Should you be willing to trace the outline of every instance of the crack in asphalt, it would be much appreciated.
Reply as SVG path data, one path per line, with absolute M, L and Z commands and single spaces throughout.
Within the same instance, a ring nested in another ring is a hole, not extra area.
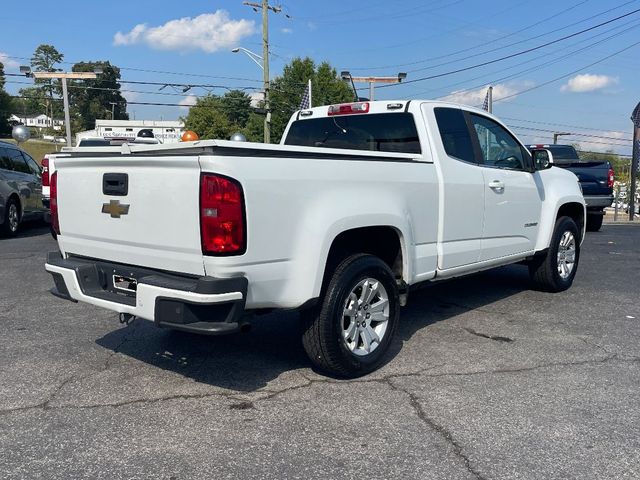
M 103 364 L 102 368 L 89 372 L 83 375 L 73 374 L 68 377 L 59 384 L 47 398 L 38 404 L 1 410 L 0 411 L 0 415 L 34 409 L 52 410 L 62 408 L 65 406 L 52 406 L 51 404 L 64 388 L 73 381 L 81 381 L 94 375 L 105 371 L 110 368 L 112 358 L 118 353 L 120 348 L 135 334 L 135 327 L 132 327 L 132 331 L 124 335 L 121 341 L 116 345 Z
M 444 366 L 446 364 L 432 366 L 413 372 L 389 374 L 380 378 L 343 380 L 328 378 L 310 378 L 303 374 L 300 374 L 307 382 L 275 391 L 260 389 L 252 394 L 266 394 L 261 397 L 251 401 L 255 404 L 281 396 L 292 391 L 307 388 L 315 384 L 327 384 L 344 385 L 374 383 L 386 384 L 398 389 L 389 381 L 409 377 L 417 377 L 434 378 L 509 373 L 520 373 L 555 367 L 570 367 L 587 365 L 591 364 L 596 365 L 610 362 L 631 363 L 640 362 L 640 357 L 620 357 L 616 353 L 600 359 L 571 362 L 554 362 L 527 367 L 481 370 L 466 372 L 427 373 L 431 370 Z M 139 398 L 121 402 L 101 403 L 85 405 L 51 405 L 51 403 L 71 381 L 84 379 L 96 373 L 95 371 L 80 377 L 73 375 L 63 381 L 46 400 L 37 404 L 0 410 L 0 415 L 36 409 L 52 410 L 75 409 L 92 409 L 97 408 L 120 407 L 138 404 L 149 404 L 174 400 L 204 399 L 217 397 L 233 399 L 239 402 L 246 402 L 246 395 L 241 392 L 213 392 L 197 394 L 177 394 L 152 398 Z M 120 347 L 128 340 L 124 339 L 119 345 Z M 118 352 L 114 352 L 111 357 Z
M 466 327 L 462 329 L 473 335 L 484 338 L 500 342 L 510 343 L 514 341 L 513 339 L 505 336 L 493 335 L 481 333 L 467 327 Z
M 386 383 L 394 390 L 404 393 L 408 398 L 410 404 L 418 418 L 433 431 L 440 435 L 446 442 L 452 446 L 454 455 L 462 461 L 467 471 L 479 480 L 485 480 L 487 479 L 474 468 L 469 457 L 465 454 L 462 446 L 449 430 L 436 422 L 427 415 L 419 401 L 418 397 L 406 389 L 393 384 L 393 380 L 391 379 Z

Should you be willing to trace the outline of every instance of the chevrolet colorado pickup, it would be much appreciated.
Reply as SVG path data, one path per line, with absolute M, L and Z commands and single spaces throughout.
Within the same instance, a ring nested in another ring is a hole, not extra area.
M 69 300 L 85 302 L 119 312 L 122 321 L 134 316 L 156 322 L 157 326 L 205 334 L 221 334 L 241 331 L 253 314 L 279 309 L 299 309 L 304 324 L 302 342 L 314 366 L 335 376 L 355 377 L 379 367 L 398 327 L 400 306 L 406 304 L 410 287 L 423 282 L 447 279 L 510 263 L 526 263 L 536 287 L 555 293 L 569 288 L 577 272 L 585 221 L 585 202 L 574 174 L 551 166 L 547 150 L 529 151 L 497 118 L 480 110 L 448 103 L 412 100 L 363 102 L 319 107 L 294 113 L 279 145 L 207 140 L 168 145 L 108 147 L 99 152 L 71 151 L 55 155 L 56 171 L 50 180 L 52 220 L 60 251 L 49 253 L 45 269 L 53 275 L 55 295 Z
M 599 231 L 602 225 L 604 214 L 604 208 L 611 206 L 613 199 L 614 171 L 610 161 L 583 161 L 573 146 L 569 145 L 549 144 L 551 145 L 529 145 L 528 149 L 546 149 L 552 153 L 554 165 L 572 172 L 576 175 L 580 183 L 586 203 L 587 215 L 586 227 L 587 231 Z

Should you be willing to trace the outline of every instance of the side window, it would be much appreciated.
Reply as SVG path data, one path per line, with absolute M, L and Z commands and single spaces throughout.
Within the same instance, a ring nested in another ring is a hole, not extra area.
M 12 171 L 13 169 L 13 164 L 9 155 L 10 154 L 10 150 L 0 147 L 0 169 L 8 170 Z
M 34 175 L 41 175 L 41 169 L 38 164 L 37 164 L 33 158 L 24 152 L 22 152 L 23 156 L 28 164 L 29 168 Z
M 14 171 L 25 173 L 30 173 L 30 170 L 22 154 L 19 150 L 11 150 L 10 153 Z
M 467 162 L 477 163 L 474 153 L 472 141 L 462 110 L 453 108 L 441 108 L 434 108 L 434 111 L 440 134 L 446 153 L 451 156 Z
M 483 159 L 484 165 L 492 167 L 517 170 L 524 170 L 525 166 L 528 162 L 523 155 L 523 150 L 521 146 L 509 132 L 500 125 L 488 118 L 474 114 L 470 114 L 471 121 L 479 143 Z

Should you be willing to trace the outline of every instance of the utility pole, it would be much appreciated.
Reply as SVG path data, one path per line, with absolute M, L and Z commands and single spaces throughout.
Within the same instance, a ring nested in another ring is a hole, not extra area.
M 266 113 L 264 123 L 264 143 L 270 144 L 270 130 L 271 120 L 270 97 L 269 91 L 270 87 L 269 68 L 269 51 L 268 28 L 268 21 L 269 9 L 275 13 L 280 13 L 282 9 L 278 6 L 271 6 L 268 4 L 268 0 L 262 0 L 262 3 L 255 3 L 246 1 L 242 4 L 252 7 L 254 11 L 257 11 L 262 8 L 263 45 L 263 78 L 265 97 L 265 109 Z
M 93 79 L 97 78 L 97 72 L 34 72 L 30 74 L 35 78 L 52 79 L 60 79 L 62 84 L 64 110 L 67 144 L 68 148 L 72 146 L 71 139 L 71 131 L 67 84 L 67 79 Z
M 633 146 L 630 176 L 631 176 L 630 180 L 629 217 L 630 222 L 634 220 L 635 210 L 636 179 L 638 172 L 638 164 L 640 160 L 640 103 L 638 103 L 633 112 L 631 118 L 634 124 Z
M 111 119 L 114 120 L 114 115 L 115 105 L 117 105 L 117 102 L 109 102 L 111 105 Z
M 353 77 L 349 71 L 342 71 L 341 76 L 342 80 L 351 80 L 352 85 L 356 82 L 369 84 L 369 100 L 374 102 L 374 85 L 377 83 L 384 83 L 388 84 L 397 83 L 401 83 L 403 79 L 405 79 L 407 75 L 406 73 L 398 73 L 397 76 L 391 77 L 392 76 L 380 77 Z M 356 90 L 354 85 L 354 91 Z M 356 98 L 357 96 L 357 90 L 356 92 Z
M 572 135 L 572 133 L 568 132 L 554 132 L 553 135 L 553 144 L 557 144 L 557 141 L 560 136 Z

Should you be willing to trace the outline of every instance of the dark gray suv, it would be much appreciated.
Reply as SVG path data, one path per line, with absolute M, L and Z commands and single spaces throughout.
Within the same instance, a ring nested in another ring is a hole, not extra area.
M 20 223 L 27 220 L 42 219 L 46 210 L 42 200 L 42 191 L 41 168 L 30 156 L 15 145 L 0 141 L 0 235 L 14 235 L 17 231 Z

